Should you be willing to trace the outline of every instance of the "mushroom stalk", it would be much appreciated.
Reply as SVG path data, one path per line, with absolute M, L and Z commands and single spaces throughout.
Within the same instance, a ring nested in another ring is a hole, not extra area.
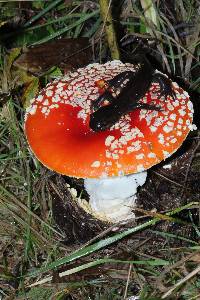
M 117 222 L 127 220 L 135 216 L 132 211 L 135 204 L 137 189 L 138 186 L 141 186 L 146 182 L 147 172 L 143 172 L 119 177 L 103 178 L 97 179 L 91 178 L 85 179 L 84 182 L 85 188 L 90 196 L 90 205 L 93 211 L 97 214 L 103 219 L 112 222 Z

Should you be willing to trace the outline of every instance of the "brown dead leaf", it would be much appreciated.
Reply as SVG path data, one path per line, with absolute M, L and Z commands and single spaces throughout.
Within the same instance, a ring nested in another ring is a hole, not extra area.
M 19 57 L 15 62 L 14 65 L 18 67 L 35 75 L 40 75 L 52 68 L 54 66 L 58 66 L 66 72 L 77 68 L 85 65 L 89 63 L 91 59 L 91 48 L 88 38 L 81 38 L 67 39 L 63 38 L 61 39 L 45 43 L 29 48 L 24 49 L 23 53 Z

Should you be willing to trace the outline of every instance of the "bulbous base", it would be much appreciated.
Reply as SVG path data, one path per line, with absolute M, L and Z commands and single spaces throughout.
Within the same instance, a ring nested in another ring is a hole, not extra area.
M 132 209 L 135 205 L 136 195 L 138 186 L 141 186 L 146 182 L 147 172 L 142 172 L 140 173 L 132 174 L 120 177 L 105 178 L 95 179 L 85 179 L 84 182 L 85 188 L 90 196 L 90 205 L 95 214 L 101 215 L 102 219 L 106 220 L 110 222 L 117 222 L 127 220 L 134 217 L 134 212 L 133 214 Z

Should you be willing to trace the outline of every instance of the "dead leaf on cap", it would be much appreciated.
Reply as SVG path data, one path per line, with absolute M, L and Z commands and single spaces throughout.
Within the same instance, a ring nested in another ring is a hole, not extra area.
M 58 66 L 66 72 L 70 71 L 77 68 L 81 67 L 89 63 L 91 59 L 91 48 L 88 38 L 79 38 L 69 39 L 63 38 L 61 39 L 45 43 L 28 48 L 24 49 L 23 53 L 20 55 L 14 63 L 14 65 L 18 67 L 35 75 L 41 75 L 46 72 L 54 66 Z

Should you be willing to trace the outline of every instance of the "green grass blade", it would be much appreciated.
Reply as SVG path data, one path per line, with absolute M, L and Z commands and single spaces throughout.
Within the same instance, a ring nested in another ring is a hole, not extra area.
M 38 25 L 27 28 L 24 31 L 26 32 L 42 28 L 43 27 L 45 27 L 56 23 L 61 22 L 75 18 L 81 18 L 85 16 L 86 15 L 88 14 L 85 13 L 78 13 L 74 14 L 70 14 L 62 17 L 57 18 L 53 20 L 50 20 L 43 24 Z
M 87 263 L 71 269 L 60 273 L 59 276 L 60 277 L 71 275 L 71 274 L 76 273 L 85 269 L 99 265 L 107 263 L 111 263 L 130 264 L 140 265 L 159 266 L 164 266 L 169 265 L 169 262 L 165 260 L 160 259 L 144 260 L 130 260 L 130 261 L 111 259 L 106 258 L 104 259 L 98 259 L 98 260 Z
M 30 19 L 29 21 L 24 24 L 24 28 L 28 27 L 30 25 L 37 20 L 46 13 L 59 4 L 59 3 L 63 1 L 64 0 L 54 0 L 56 1 L 52 1 L 48 6 L 35 16 Z
M 32 46 L 35 45 L 43 43 L 53 39 L 74 28 L 78 26 L 85 21 L 99 14 L 99 10 L 97 10 L 93 12 L 89 14 L 88 14 L 82 18 L 70 25 L 58 31 L 53 34 L 51 34 L 51 35 L 44 38 L 32 44 Z
M 157 223 L 162 219 L 160 218 L 155 218 L 148 221 L 146 222 L 133 228 L 131 228 L 121 233 L 117 234 L 113 236 L 97 242 L 96 243 L 83 248 L 66 257 L 64 257 L 53 262 L 46 266 L 27 274 L 27 276 L 32 277 L 44 272 L 54 269 L 60 266 L 69 262 L 71 262 L 77 259 L 90 254 L 99 250 L 120 240 L 125 237 L 133 233 L 137 232 L 141 230 Z M 186 205 L 178 208 L 170 212 L 165 215 L 167 217 L 175 214 L 179 212 L 192 206 L 198 203 L 190 203 Z
M 139 265 L 152 266 L 166 266 L 170 264 L 168 261 L 162 259 L 142 260 L 132 260 L 128 261 L 105 258 L 103 259 L 99 259 L 73 268 L 59 273 L 59 277 L 61 278 L 65 276 L 68 276 L 72 274 L 77 273 L 86 269 L 100 265 L 107 263 L 127 264 Z M 30 285 L 30 286 L 34 286 L 49 282 L 50 281 L 52 280 L 52 276 L 49 276 L 45 278 Z

